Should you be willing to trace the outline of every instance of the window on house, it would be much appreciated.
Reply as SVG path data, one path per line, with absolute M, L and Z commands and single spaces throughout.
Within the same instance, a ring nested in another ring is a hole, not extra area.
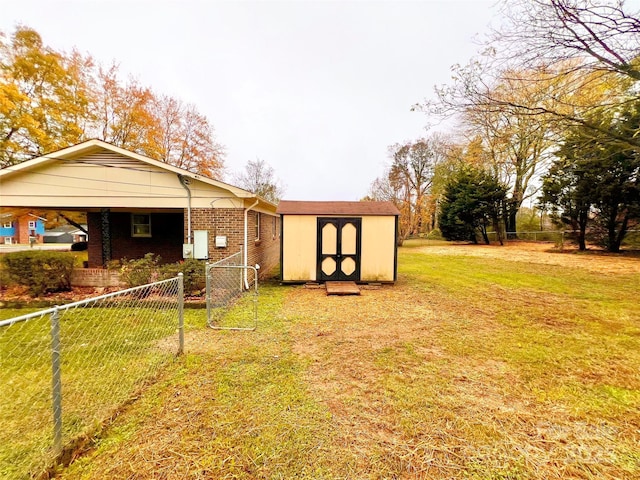
M 29 221 L 28 224 L 28 228 L 31 229 L 36 229 L 36 221 Z
M 255 239 L 258 240 L 260 239 L 260 216 L 261 216 L 259 212 L 256 212 L 255 231 Z
M 12 222 L 6 222 L 4 223 L 3 224 L 3 228 L 12 228 Z
M 277 217 L 273 217 L 272 220 L 272 235 L 273 239 L 275 239 L 277 234 Z
M 150 214 L 131 214 L 132 232 L 132 237 L 151 237 L 151 221 Z
M 4 243 L 8 245 L 11 244 L 13 244 L 13 238 L 11 237 L 5 237 L 4 239 Z

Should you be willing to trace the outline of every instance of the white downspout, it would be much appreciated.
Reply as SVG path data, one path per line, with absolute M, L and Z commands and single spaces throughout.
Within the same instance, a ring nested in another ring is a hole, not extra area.
M 192 244 L 191 225 L 191 192 L 188 186 L 189 180 L 182 175 L 178 173 L 178 177 L 181 184 L 187 192 L 188 201 L 187 216 L 187 224 L 188 228 L 187 241 L 188 244 Z
M 250 206 L 244 209 L 244 266 L 246 267 L 248 264 L 248 212 L 257 205 L 258 205 L 259 201 L 257 198 L 256 201 Z M 249 288 L 247 276 L 247 271 L 245 268 L 244 273 L 244 279 L 245 287 L 248 291 Z

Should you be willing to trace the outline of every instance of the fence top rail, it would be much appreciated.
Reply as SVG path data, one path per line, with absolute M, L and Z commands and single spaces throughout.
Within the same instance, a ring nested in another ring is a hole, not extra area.
M 234 257 L 241 256 L 242 254 L 242 250 L 240 250 L 240 251 L 236 253 L 217 261 L 213 263 L 207 264 L 208 267 L 213 266 L 223 264 L 223 262 L 227 262 L 234 258 Z
M 579 233 L 579 230 L 574 230 L 566 229 L 564 230 L 546 230 L 524 231 L 509 231 L 504 233 L 511 234 L 537 234 L 554 233 L 558 234 L 565 233 Z M 640 232 L 640 230 L 636 229 L 630 229 L 625 231 L 628 233 L 633 233 Z M 493 231 L 494 232 L 486 232 L 495 234 L 497 232 Z
M 99 301 L 114 297 L 131 293 L 145 289 L 152 286 L 156 286 L 174 282 L 184 274 L 179 273 L 177 277 L 172 278 L 122 290 L 70 303 L 41 310 L 27 314 L 2 321 L 0 321 L 0 328 L 24 321 L 50 314 L 55 312 L 74 308 Z

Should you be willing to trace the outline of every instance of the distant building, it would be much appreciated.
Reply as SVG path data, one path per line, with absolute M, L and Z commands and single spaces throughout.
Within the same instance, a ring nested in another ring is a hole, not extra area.
M 88 235 L 83 230 L 71 225 L 63 225 L 52 229 L 46 230 L 43 236 L 44 243 L 67 243 L 86 242 L 88 239 Z M 87 230 L 87 226 L 83 225 L 84 229 Z
M 46 219 L 30 213 L 18 215 L 7 213 L 0 216 L 0 244 L 19 244 L 42 243 L 45 230 L 44 224 Z

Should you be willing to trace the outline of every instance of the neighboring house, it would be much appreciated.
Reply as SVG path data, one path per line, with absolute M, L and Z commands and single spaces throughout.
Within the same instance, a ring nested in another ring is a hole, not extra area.
M 72 225 L 63 225 L 55 228 L 46 230 L 43 236 L 43 243 L 67 243 L 86 242 L 89 236 L 83 231 Z M 86 230 L 88 226 L 84 225 L 83 226 Z
M 149 253 L 159 254 L 164 262 L 173 262 L 189 257 L 216 261 L 242 250 L 246 264 L 260 263 L 263 273 L 278 263 L 280 227 L 275 205 L 245 190 L 173 166 L 97 140 L 90 140 L 85 142 L 0 170 L 0 204 L 4 207 L 27 207 L 41 209 L 86 211 L 88 228 L 88 267 L 103 267 L 113 260 L 140 258 Z
M 46 219 L 29 213 L 25 214 L 14 214 L 8 213 L 0 216 L 0 244 L 19 244 L 42 243 L 43 237 L 45 230 L 44 226 Z M 0 196 L 0 204 L 4 207 L 8 206 L 2 203 Z
M 283 201 L 279 203 L 277 211 L 281 216 L 282 233 L 281 278 L 283 282 L 314 282 L 337 281 L 373 282 L 395 282 L 397 277 L 397 262 L 398 210 L 391 202 L 337 202 Z

